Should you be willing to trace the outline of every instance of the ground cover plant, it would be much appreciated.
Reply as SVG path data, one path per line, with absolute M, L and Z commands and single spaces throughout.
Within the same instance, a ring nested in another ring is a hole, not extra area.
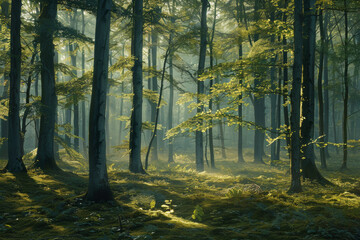
M 201 173 L 193 171 L 194 163 L 188 155 L 175 155 L 175 163 L 168 165 L 161 161 L 153 164 L 146 175 L 130 173 L 126 168 L 126 161 L 112 160 L 108 170 L 110 184 L 115 200 L 107 203 L 97 203 L 86 201 L 84 197 L 88 180 L 87 174 L 79 168 L 72 172 L 44 172 L 40 170 L 31 170 L 26 174 L 21 173 L 17 174 L 7 173 L 0 175 L 0 213 L 0 239 L 170 239 L 360 239 L 360 196 L 359 167 L 355 154 L 350 155 L 350 163 L 356 167 L 346 172 L 336 172 L 336 154 L 329 162 L 329 170 L 322 173 L 335 185 L 324 186 L 308 181 L 303 182 L 304 193 L 287 194 L 289 180 L 288 161 L 283 159 L 273 166 L 248 162 L 251 155 L 247 149 L 245 155 L 246 163 L 239 164 L 234 161 L 229 150 L 229 159 L 217 162 L 218 168 Z M 62 167 L 72 163 L 65 158 Z

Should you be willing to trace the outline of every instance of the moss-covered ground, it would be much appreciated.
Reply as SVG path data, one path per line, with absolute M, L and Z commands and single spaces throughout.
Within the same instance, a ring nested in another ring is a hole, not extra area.
M 337 171 L 340 165 L 341 157 L 333 153 L 329 163 L 329 170 L 321 171 L 335 186 L 324 186 L 305 181 L 303 185 L 303 193 L 288 195 L 289 179 L 287 160 L 278 161 L 274 167 L 268 164 L 260 165 L 251 163 L 252 152 L 246 150 L 245 163 L 241 164 L 235 162 L 235 152 L 229 152 L 227 160 L 217 160 L 217 169 L 213 170 L 207 168 L 205 173 L 195 173 L 192 157 L 185 155 L 177 155 L 175 159 L 176 163 L 169 165 L 164 161 L 151 164 L 147 175 L 130 174 L 127 170 L 127 158 L 118 161 L 117 156 L 112 156 L 109 164 L 109 179 L 115 198 L 115 202 L 105 203 L 93 203 L 82 200 L 87 188 L 87 175 L 83 168 L 75 170 L 79 165 L 64 158 L 60 165 L 64 169 L 71 164 L 73 172 L 43 172 L 39 170 L 31 170 L 26 174 L 0 174 L 0 239 L 135 239 L 139 240 L 162 239 L 167 240 L 186 239 L 190 240 L 213 239 L 225 240 L 240 239 L 259 239 L 263 240 L 278 239 L 360 239 L 360 165 L 355 152 L 351 157 L 349 163 L 350 170 L 343 172 Z M 5 166 L 5 161 L 0 161 L 0 167 Z

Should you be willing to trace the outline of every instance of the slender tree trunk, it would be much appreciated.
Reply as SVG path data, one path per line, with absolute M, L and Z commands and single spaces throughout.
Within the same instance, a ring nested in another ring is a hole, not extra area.
M 299 0 L 295 2 L 294 18 L 295 16 L 294 25 L 294 43 L 295 47 L 294 52 L 293 77 L 292 89 L 291 94 L 291 123 L 290 127 L 292 132 L 291 139 L 290 171 L 291 177 L 291 182 L 289 192 L 293 192 L 297 193 L 302 191 L 300 177 L 300 162 L 301 158 L 300 151 L 300 97 L 301 88 L 302 68 L 302 44 L 303 46 L 302 37 L 302 7 L 303 1 Z
M 245 162 L 243 156 L 243 129 L 241 125 L 239 125 L 238 134 L 237 148 L 238 152 L 238 163 L 242 163 Z M 238 0 L 236 1 L 237 11 L 237 19 L 239 27 L 242 22 L 243 17 L 242 16 L 242 10 L 244 6 L 243 1 Z M 242 120 L 243 115 L 242 96 L 242 92 L 239 96 L 239 100 L 240 102 L 238 105 L 238 114 L 239 120 Z M 240 37 L 239 42 L 239 47 L 238 56 L 239 60 L 242 60 L 243 56 L 243 47 L 242 40 Z M 242 67 L 241 70 L 239 82 L 240 87 L 242 87 L 243 83 L 244 73 L 243 75 L 243 71 Z
M 276 96 L 275 92 L 276 88 L 276 71 L 275 66 L 276 60 L 274 55 L 270 60 L 272 65 L 270 69 L 270 73 L 271 87 L 272 93 L 270 97 L 271 105 L 271 130 L 272 130 L 271 134 L 271 138 L 275 140 L 276 135 L 275 130 L 276 132 L 276 107 L 277 109 L 276 102 Z M 276 146 L 275 141 L 271 146 L 271 162 L 272 162 L 277 159 L 276 158 Z M 270 19 L 273 23 L 275 19 L 275 13 L 273 12 L 272 11 Z M 275 35 L 272 35 L 270 40 L 272 45 L 274 45 L 275 41 Z
M 132 54 L 135 58 L 134 65 L 132 69 L 133 73 L 133 94 L 132 108 L 130 130 L 130 140 L 129 144 L 130 150 L 130 158 L 129 171 L 136 173 L 145 173 L 142 166 L 141 157 L 141 139 L 142 117 L 142 60 L 143 38 L 143 0 L 133 0 L 134 6 L 133 28 L 132 45 Z
M 97 202 L 112 200 L 113 196 L 109 186 L 106 163 L 106 144 L 105 121 L 106 98 L 108 77 L 109 52 L 110 24 L 111 9 L 112 1 L 110 0 L 98 0 L 98 4 L 96 22 L 95 40 L 94 61 L 94 69 L 90 109 L 89 124 L 89 180 L 88 191 L 86 195 L 86 199 Z
M 20 119 L 19 115 L 20 105 L 20 91 L 21 69 L 21 49 L 20 32 L 21 18 L 20 20 L 21 12 L 21 0 L 12 0 L 11 11 L 11 22 L 10 45 L 11 49 L 10 54 L 11 63 L 10 76 L 10 93 L 9 106 L 8 123 L 9 121 L 8 130 L 8 162 L 6 166 L 6 170 L 10 172 L 25 172 L 26 170 L 25 166 L 22 160 L 20 134 Z
M 208 0 L 201 0 L 202 5 L 201 16 L 201 20 L 200 43 L 200 52 L 198 70 L 198 77 L 203 73 L 205 67 L 206 49 L 207 24 L 207 9 L 209 4 Z M 204 165 L 203 142 L 203 136 L 202 131 L 196 131 L 195 145 L 196 147 L 196 171 L 200 172 L 204 171 Z M 204 94 L 204 81 L 197 81 L 197 92 L 198 96 L 197 99 L 197 103 L 200 104 L 200 98 L 202 94 Z M 203 106 L 197 107 L 197 114 L 203 113 Z M 202 119 L 200 123 L 202 126 Z
M 87 137 L 88 135 L 86 131 L 86 122 L 87 124 L 86 115 L 86 110 L 85 101 L 82 101 L 81 103 L 81 107 L 82 117 L 81 115 L 82 121 L 82 125 L 81 123 L 82 129 L 83 147 L 83 153 L 86 154 L 87 150 Z M 86 49 L 82 48 L 82 76 L 84 76 L 85 72 L 85 50 Z M 82 34 L 85 34 L 85 19 L 84 10 L 81 10 L 82 22 Z
M 344 0 L 344 7 L 345 33 L 344 52 L 345 60 L 344 81 L 344 100 L 343 109 L 344 107 L 343 114 L 343 124 L 342 128 L 343 140 L 343 160 L 342 164 L 341 169 L 347 169 L 347 157 L 348 153 L 347 146 L 347 138 L 348 112 L 348 106 L 349 84 L 349 78 L 348 73 L 349 67 L 348 48 L 349 40 L 348 15 L 347 4 L 347 0 Z
M 327 145 L 329 137 L 329 117 L 330 119 L 329 110 L 329 93 L 328 84 L 329 80 L 328 71 L 329 73 L 328 66 L 328 57 L 329 41 L 329 37 L 327 32 L 328 30 L 329 16 L 329 12 L 327 11 L 325 12 L 324 27 L 325 41 L 324 46 L 325 44 L 324 55 L 324 85 L 323 83 L 324 91 L 324 132 L 325 136 L 324 138 L 324 142 L 326 145 L 325 149 L 325 153 L 326 157 L 330 157 L 329 152 L 329 148 Z
M 30 102 L 31 93 L 30 93 L 33 78 L 32 80 L 33 71 L 30 71 L 27 79 L 26 86 L 26 91 L 25 102 L 26 104 L 24 114 L 22 119 L 21 120 L 21 143 L 20 141 L 21 156 L 23 156 L 25 151 L 24 148 L 25 140 L 25 136 L 27 129 L 27 118 L 31 111 L 31 109 L 29 105 L 28 105 Z M 37 43 L 33 43 L 34 51 L 31 58 L 30 63 L 32 65 L 34 64 L 37 53 L 38 53 L 37 48 Z
M 168 125 L 167 127 L 169 131 L 173 126 L 173 117 L 174 97 L 174 81 L 173 64 L 173 60 L 174 50 L 170 48 L 169 59 L 169 73 L 170 77 L 169 84 L 169 100 L 168 107 L 169 105 L 168 114 L 168 122 L 167 120 Z M 174 162 L 174 156 L 173 158 L 174 152 L 174 146 L 173 144 L 174 140 L 173 138 L 169 140 L 168 145 L 168 163 L 170 163 Z M 175 19 L 173 15 L 175 14 L 175 8 L 176 8 L 175 4 L 175 0 L 173 0 L 172 2 L 171 15 L 172 13 L 171 22 L 173 24 L 175 24 Z M 169 42 L 173 42 L 174 33 L 173 29 L 170 33 L 170 38 Z
M 265 98 L 262 96 L 255 96 L 254 94 L 254 109 L 255 121 L 255 125 L 259 127 L 265 127 Z M 265 134 L 264 134 L 263 130 L 258 130 L 257 128 L 255 131 L 254 144 L 254 162 L 257 163 L 264 163 L 263 161 L 264 145 Z M 260 6 L 260 0 L 255 0 L 255 17 L 254 17 L 256 21 L 260 19 L 260 12 L 259 14 Z M 256 89 L 260 89 L 261 85 L 262 79 L 258 77 L 256 77 L 254 81 L 254 88 Z M 254 42 L 258 41 L 259 39 L 259 34 L 257 33 L 255 34 L 254 35 Z
M 55 161 L 54 152 L 54 135 L 57 106 L 57 98 L 55 88 L 54 54 L 53 34 L 55 30 L 57 11 L 57 0 L 50 0 L 46 1 L 42 1 L 40 5 L 41 9 L 39 19 L 40 38 L 41 78 L 41 112 L 40 127 L 38 148 L 35 166 L 44 169 L 58 169 Z
M 210 68 L 212 69 L 214 64 L 213 61 L 214 57 L 213 50 L 213 44 L 214 40 L 216 23 L 217 7 L 217 0 L 215 0 L 214 7 L 214 12 L 213 19 L 214 17 L 212 28 L 211 36 L 209 44 L 210 56 Z M 214 169 L 216 168 L 215 165 L 214 146 L 213 139 L 213 130 L 212 126 L 209 130 L 209 144 L 210 156 L 210 160 L 211 168 Z M 209 111 L 212 112 L 213 108 L 213 102 L 212 97 L 209 102 Z M 210 85 L 209 83 L 210 92 L 210 94 L 212 89 L 213 83 L 213 79 L 210 79 Z M 213 125 L 212 122 L 214 121 L 210 120 L 210 124 L 211 126 Z
M 276 112 L 276 120 L 275 118 L 276 124 L 276 129 L 280 129 L 281 123 L 281 108 L 282 104 L 281 102 L 282 96 L 283 95 L 279 94 L 277 96 L 277 100 L 276 107 L 277 105 Z M 278 87 L 278 89 L 281 91 L 283 89 L 282 85 L 283 77 L 283 73 L 282 68 L 279 68 Z M 276 143 L 275 155 L 275 159 L 280 159 L 280 154 L 281 140 L 278 140 Z M 288 144 L 287 147 L 289 147 Z
M 320 62 L 318 74 L 318 90 L 319 112 L 319 121 L 320 149 L 321 168 L 325 169 L 327 168 L 325 152 L 324 137 L 320 137 L 324 135 L 324 112 L 323 91 L 322 85 L 323 75 L 324 58 L 325 46 L 325 36 L 323 20 L 323 10 L 320 10 L 319 16 L 320 32 L 321 39 L 320 54 Z
M 79 137 L 80 133 L 79 120 L 79 107 L 77 99 L 74 104 L 74 117 L 73 121 L 74 129 L 74 135 Z M 71 65 L 76 68 L 77 66 L 77 44 L 73 43 L 74 44 L 69 44 L 70 53 Z M 74 9 L 74 13 L 73 16 L 70 16 L 71 21 L 71 25 L 73 29 L 77 30 L 77 22 L 76 24 L 77 18 L 77 9 Z M 79 138 L 75 137 L 74 140 L 74 148 L 78 153 L 79 151 Z M 72 72 L 75 77 L 76 79 L 77 77 L 77 70 L 73 70 Z
M 152 64 L 152 68 L 155 72 L 157 69 L 157 54 L 158 36 L 156 28 L 156 26 L 155 25 L 152 29 L 151 40 L 152 43 L 151 48 Z M 155 134 L 154 139 L 152 144 L 151 159 L 153 161 L 158 161 L 158 138 Z M 155 124 L 155 120 L 157 112 L 157 103 L 153 102 L 151 104 L 151 122 Z M 154 93 L 158 93 L 157 73 L 152 78 L 152 90 Z

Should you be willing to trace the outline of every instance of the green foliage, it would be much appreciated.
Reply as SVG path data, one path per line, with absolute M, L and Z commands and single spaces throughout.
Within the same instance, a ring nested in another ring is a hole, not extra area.
M 204 213 L 203 209 L 200 205 L 196 205 L 195 210 L 193 212 L 192 217 L 191 215 L 192 219 L 193 219 L 200 222 L 202 221 L 205 214 Z

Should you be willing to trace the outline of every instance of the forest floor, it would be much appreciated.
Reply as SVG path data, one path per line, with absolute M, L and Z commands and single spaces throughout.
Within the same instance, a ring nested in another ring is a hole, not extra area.
M 87 174 L 83 171 L 43 172 L 39 170 L 32 170 L 25 174 L 14 175 L 9 173 L 0 174 L 0 239 L 75 239 L 129 239 L 143 240 L 160 239 L 168 240 L 185 239 L 189 240 L 216 239 L 222 240 L 249 239 L 269 240 L 274 239 L 360 239 L 360 164 L 357 153 L 350 156 L 349 164 L 350 170 L 343 172 L 337 171 L 342 157 L 334 154 L 329 163 L 329 170 L 321 171 L 335 186 L 324 186 L 306 181 L 302 184 L 304 192 L 296 194 L 288 194 L 289 183 L 288 160 L 278 161 L 275 166 L 270 166 L 266 157 L 266 165 L 250 163 L 252 155 L 248 149 L 245 155 L 246 163 L 240 164 L 235 162 L 235 151 L 229 151 L 227 160 L 217 160 L 217 169 L 213 170 L 207 168 L 205 173 L 195 173 L 192 157 L 185 155 L 176 155 L 174 164 L 169 165 L 164 162 L 151 163 L 147 175 L 130 174 L 127 170 L 127 157 L 120 161 L 115 156 L 109 160 L 109 181 L 115 197 L 115 202 L 99 204 L 84 201 L 83 197 L 87 188 Z M 64 169 L 66 165 L 72 165 L 72 170 L 79 166 L 74 162 L 64 159 L 60 165 Z M 6 161 L 0 161 L 0 167 L 4 167 Z

